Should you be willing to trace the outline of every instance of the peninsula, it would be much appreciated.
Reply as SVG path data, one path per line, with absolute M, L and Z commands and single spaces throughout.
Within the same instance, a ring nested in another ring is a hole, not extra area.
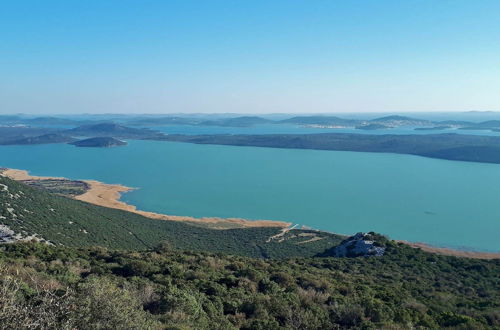
M 282 134 L 248 135 L 168 135 L 153 139 L 158 140 L 193 143 L 198 144 L 207 144 L 280 148 L 309 149 L 343 151 L 372 152 L 406 154 L 450 160 L 490 163 L 500 163 L 500 137 L 496 136 L 465 135 L 452 133 L 442 134 L 406 135 L 382 135 L 339 133 L 323 133 L 321 134 Z

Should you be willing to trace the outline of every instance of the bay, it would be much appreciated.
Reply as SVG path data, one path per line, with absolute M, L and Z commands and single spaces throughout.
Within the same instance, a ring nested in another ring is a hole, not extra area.
M 116 148 L 80 148 L 63 144 L 0 147 L 0 166 L 29 170 L 32 175 L 62 176 L 74 179 L 93 179 L 109 183 L 118 183 L 138 189 L 123 195 L 122 200 L 135 205 L 140 209 L 167 214 L 201 217 L 237 217 L 251 219 L 283 220 L 323 230 L 346 234 L 352 234 L 359 231 L 376 231 L 397 239 L 426 243 L 438 246 L 481 251 L 500 251 L 500 184 L 500 165 L 440 160 L 407 155 L 267 148 L 201 145 L 156 141 L 129 141 L 129 146 Z

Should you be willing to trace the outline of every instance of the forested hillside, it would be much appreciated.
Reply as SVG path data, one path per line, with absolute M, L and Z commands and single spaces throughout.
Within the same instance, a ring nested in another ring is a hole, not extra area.
M 206 253 L 173 250 L 167 243 L 154 249 L 142 252 L 121 252 L 100 248 L 78 249 L 30 243 L 7 244 L 0 248 L 0 328 L 135 329 L 322 329 L 348 328 L 369 329 L 423 329 L 428 328 L 475 329 L 498 328 L 500 324 L 500 261 L 489 261 L 432 255 L 409 247 L 388 242 L 386 255 L 382 257 L 356 258 L 304 258 L 281 260 L 266 260 Z

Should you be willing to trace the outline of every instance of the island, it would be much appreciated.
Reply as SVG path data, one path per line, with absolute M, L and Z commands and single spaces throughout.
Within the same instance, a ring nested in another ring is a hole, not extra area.
M 347 151 L 393 153 L 414 155 L 451 160 L 491 163 L 500 163 L 500 137 L 495 136 L 466 135 L 450 133 L 439 134 L 405 135 L 388 134 L 380 135 L 344 133 L 322 133 L 320 134 L 294 134 L 234 135 L 230 134 L 208 135 L 170 135 L 154 139 L 168 141 L 185 142 L 199 144 L 208 144 L 263 147 Z
M 68 143 L 79 147 L 105 147 L 103 148 L 122 146 L 127 145 L 127 142 L 119 140 L 115 138 L 111 137 L 93 137 L 95 138 L 91 138 L 80 140 L 74 142 Z

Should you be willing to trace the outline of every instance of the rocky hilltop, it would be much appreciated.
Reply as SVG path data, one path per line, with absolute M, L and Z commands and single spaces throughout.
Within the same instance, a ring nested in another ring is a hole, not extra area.
M 337 257 L 341 257 L 380 256 L 384 255 L 385 250 L 385 246 L 377 240 L 377 236 L 369 233 L 363 233 L 359 232 L 353 236 L 349 237 L 336 247 L 333 250 L 333 256 Z

